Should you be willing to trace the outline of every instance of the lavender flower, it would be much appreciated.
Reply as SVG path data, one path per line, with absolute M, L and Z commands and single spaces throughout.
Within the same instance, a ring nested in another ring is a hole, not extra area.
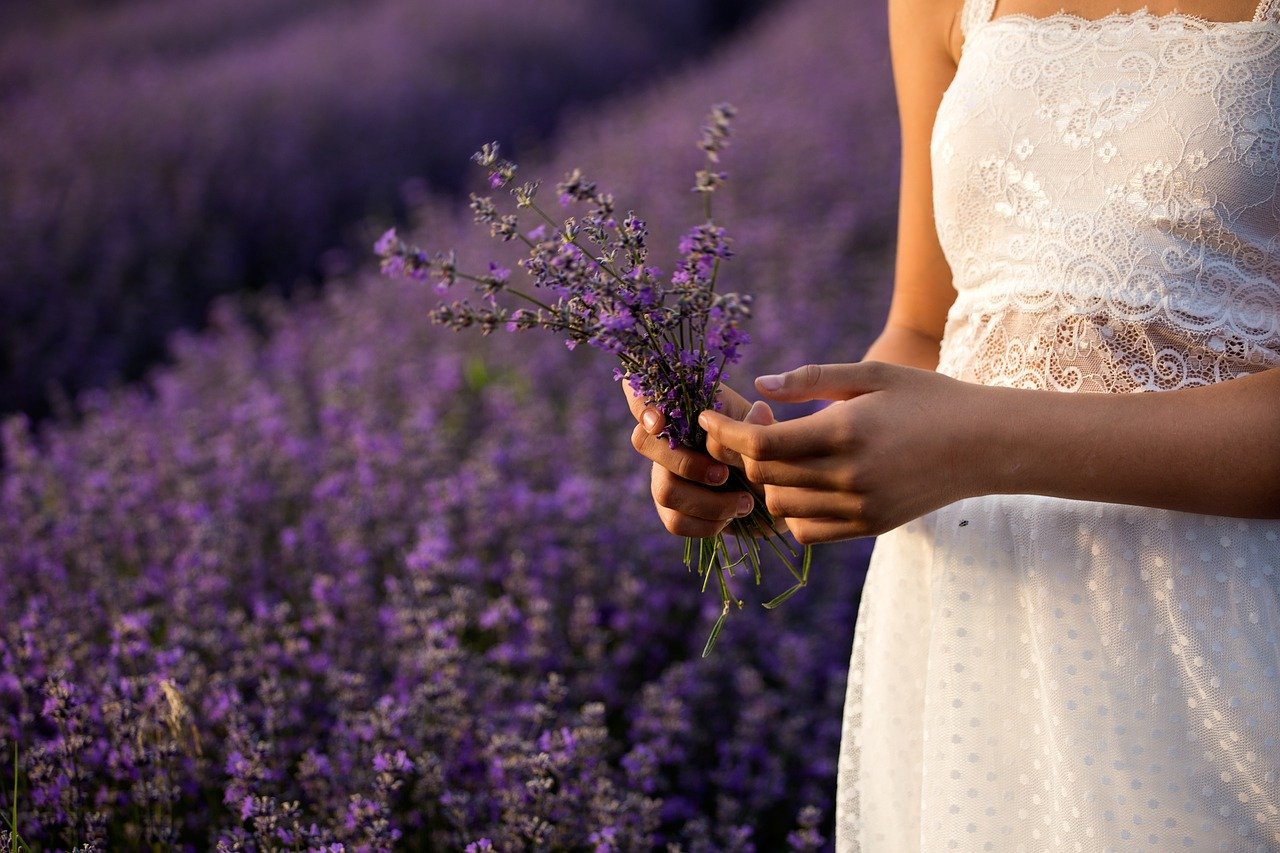
M 178 326 L 199 324 L 212 300 L 226 293 L 352 271 L 351 227 L 369 211 L 420 203 L 426 186 L 452 193 L 459 188 L 457 162 L 468 154 L 477 126 L 502 136 L 542 138 L 565 112 L 652 77 L 707 49 L 723 32 L 723 0 L 650 0 L 646 3 L 546 0 L 531 4 L 494 0 L 381 0 L 349 15 L 341 7 L 290 0 L 171 0 L 159 4 L 78 0 L 50 3 L 0 2 L 0 91 L 4 128 L 0 142 L 0 341 L 0 410 L 46 414 L 50 387 L 89 388 L 140 375 L 164 353 L 164 337 Z M 759 10 L 766 0 L 738 0 L 733 15 Z M 565 47 L 566 32 L 591 35 Z
M 396 830 L 394 849 L 527 849 L 538 832 L 560 849 L 717 850 L 780 850 L 817 843 L 796 816 L 813 803 L 830 850 L 840 715 L 866 542 L 824 546 L 804 608 L 744 609 L 707 660 L 694 661 L 721 606 L 713 596 L 689 596 L 687 574 L 665 564 L 670 539 L 636 520 L 650 513 L 643 472 L 618 433 L 629 420 L 615 386 L 550 336 L 433 336 L 426 315 L 437 299 L 430 286 L 390 286 L 363 272 L 311 300 L 263 303 L 249 317 L 222 305 L 208 333 L 175 339 L 172 360 L 148 386 L 83 397 L 83 417 L 34 426 L 20 417 L 0 423 L 0 728 L 0 814 L 12 816 L 32 850 L 80 849 L 375 850 Z M 734 125 L 734 180 L 714 199 L 742 209 L 730 272 L 753 285 L 752 343 L 736 371 L 864 347 L 878 329 L 891 262 L 881 240 L 893 231 L 893 107 L 881 5 L 809 0 L 787 5 L 734 49 L 653 91 L 566 123 L 556 173 L 581 165 L 646 216 L 646 264 L 674 271 L 690 168 L 677 120 L 718 89 L 750 102 L 750 119 Z M 482 227 L 429 205 L 416 214 L 467 258 L 496 246 Z M 448 5 L 450 15 L 469 9 L 486 32 L 494 23 L 488 3 Z M 685 14 L 695 3 L 658 0 L 627 9 Z M 63 682 L 67 692 L 45 717 L 46 686 Z M 555 213 L 576 216 L 585 236 L 592 204 Z M 167 680 L 186 704 L 189 717 L 169 704 Z M 90 745 L 67 751 L 64 730 Z M 169 827 L 177 842 L 146 841 Z M 402 750 L 413 769 L 395 769 Z
M 714 169 L 728 145 L 734 107 L 715 105 L 699 142 L 708 166 L 697 174 L 694 190 L 704 198 L 705 221 L 691 228 L 679 242 L 680 261 L 669 278 L 648 262 L 648 224 L 633 211 L 618 219 L 613 198 L 575 168 L 555 187 L 560 206 L 588 205 L 585 215 L 557 220 L 536 203 L 537 182 L 511 189 L 517 210 L 528 209 L 541 220 L 540 231 L 521 234 L 517 215 L 500 213 L 492 197 L 472 195 L 470 206 L 477 224 L 489 224 L 491 236 L 522 241 L 529 252 L 520 264 L 533 284 L 533 293 L 510 286 L 510 271 L 490 262 L 487 274 L 460 273 L 454 252 L 429 254 L 402 241 L 392 228 L 374 244 L 384 275 L 435 282 L 444 291 L 460 279 L 471 282 L 482 298 L 478 305 L 464 299 L 441 304 L 430 314 L 433 321 L 458 330 L 475 327 L 486 335 L 501 327 L 514 332 L 538 327 L 562 334 L 569 349 L 585 344 L 616 356 L 621 365 L 615 375 L 628 384 L 635 395 L 664 412 L 666 424 L 662 433 L 673 447 L 704 448 L 707 437 L 696 421 L 699 411 L 721 408 L 718 395 L 728 367 L 742 359 L 740 349 L 751 340 L 742 325 L 751 315 L 751 296 L 716 292 L 721 264 L 733 256 L 728 235 L 712 216 L 711 196 L 727 177 Z M 731 554 L 724 535 L 698 542 L 696 561 L 692 539 L 686 544 L 685 561 L 707 583 L 714 574 L 723 607 L 703 652 L 710 653 L 732 605 L 743 605 L 731 592 L 726 578 L 746 563 L 760 583 L 760 541 L 771 547 L 794 577 L 795 585 L 764 605 L 772 609 L 807 584 L 811 550 L 797 551 L 778 531 L 769 513 L 758 500 L 752 513 L 732 526 L 737 556 Z M 511 184 L 519 167 L 502 157 L 497 142 L 485 144 L 471 159 L 487 170 L 491 189 Z M 512 309 L 497 299 L 504 292 L 523 306 Z M 732 486 L 745 489 L 745 481 L 736 476 Z

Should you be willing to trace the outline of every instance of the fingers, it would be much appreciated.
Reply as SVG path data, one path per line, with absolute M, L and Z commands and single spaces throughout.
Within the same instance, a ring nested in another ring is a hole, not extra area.
M 631 412 L 638 423 L 642 424 L 651 434 L 655 434 L 663 429 L 665 425 L 665 419 L 660 410 L 645 403 L 644 399 L 636 394 L 627 381 L 623 381 L 621 384 Z
M 741 469 L 746 462 L 740 454 L 708 437 L 707 442 L 707 453 L 713 457 L 730 466 Z M 741 419 L 743 422 L 761 425 L 768 425 L 774 423 L 775 419 L 772 411 L 768 405 L 762 401 L 755 401 Z
M 791 534 L 801 545 L 810 545 L 876 535 L 876 531 L 864 523 L 844 519 L 823 518 L 819 519 L 788 519 Z
M 743 471 L 750 483 L 771 486 L 819 489 L 830 491 L 856 491 L 858 482 L 851 472 L 836 465 L 828 458 L 821 458 L 779 462 L 760 462 L 746 457 L 743 462 Z
M 708 432 L 708 453 L 726 462 L 732 453 L 758 461 L 769 461 L 820 456 L 834 450 L 836 437 L 828 430 L 823 429 L 811 418 L 800 418 L 788 421 L 759 424 L 735 421 L 715 412 L 705 411 L 699 415 L 699 424 Z
M 776 419 L 772 410 L 765 401 L 757 401 L 752 403 L 750 408 L 744 417 L 739 420 L 745 423 L 766 426 L 776 423 Z
M 717 397 L 721 405 L 720 413 L 735 420 L 742 420 L 747 414 L 753 405 L 731 388 L 722 385 L 717 392 Z
M 828 490 L 793 487 L 768 486 L 766 490 L 766 507 L 772 515 L 789 519 L 807 519 L 830 518 L 850 519 L 861 517 L 864 502 L 862 495 L 835 493 Z
M 878 362 L 864 362 L 845 364 L 806 365 L 782 374 L 757 377 L 755 384 L 761 394 L 774 400 L 788 402 L 800 402 L 814 400 L 842 400 L 882 388 L 892 367 Z
M 754 497 L 744 490 L 720 491 L 713 488 L 727 483 L 730 473 L 727 466 L 706 454 L 684 447 L 671 447 L 668 439 L 658 436 L 666 428 L 666 421 L 659 408 L 648 406 L 625 381 L 623 387 L 630 410 L 638 422 L 632 433 L 632 445 L 642 455 L 652 460 L 651 491 L 659 515 L 665 527 L 673 534 L 695 538 L 711 538 L 721 532 L 733 519 L 749 515 L 754 507 Z M 745 417 L 751 409 L 746 400 L 725 386 L 719 391 L 720 409 L 733 419 Z M 773 414 L 761 403 L 763 411 L 757 410 L 755 417 L 771 423 Z
M 721 485 L 727 481 L 730 471 L 725 464 L 709 456 L 684 447 L 671 448 L 667 440 L 649 433 L 641 423 L 633 429 L 632 444 L 637 452 L 683 479 L 711 486 Z
M 822 490 L 771 486 L 766 489 L 766 507 L 775 517 L 785 519 L 788 528 L 798 542 L 805 545 L 873 535 L 886 529 L 868 511 L 866 496 L 854 494 L 841 494 Z
M 842 471 L 832 467 L 829 457 L 801 460 L 790 460 L 783 462 L 761 462 L 752 458 L 744 457 L 713 439 L 708 438 L 708 453 L 723 461 L 732 460 L 731 464 L 742 469 L 751 483 L 760 484 L 817 488 L 839 488 L 847 478 Z M 752 404 L 742 423 L 764 426 L 775 424 L 776 420 L 770 407 L 761 400 Z
M 718 492 L 677 477 L 660 465 L 654 464 L 651 476 L 651 490 L 659 515 L 667 529 L 673 534 L 698 538 L 709 538 L 717 534 L 732 520 L 750 513 L 754 505 L 752 496 L 744 492 Z

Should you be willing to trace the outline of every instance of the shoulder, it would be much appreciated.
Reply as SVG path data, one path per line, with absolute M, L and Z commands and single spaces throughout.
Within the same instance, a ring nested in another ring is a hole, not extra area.
M 958 60 L 963 40 L 961 22 L 966 0 L 888 0 L 891 41 L 896 51 L 914 54 L 920 51 L 934 52 L 940 50 L 954 63 Z M 968 2 L 981 2 L 981 0 L 968 0 Z
M 961 22 L 966 0 L 888 0 L 889 33 L 894 72 L 901 108 L 909 106 L 903 102 L 923 98 L 925 102 L 932 101 L 949 82 L 958 61 L 962 40 Z

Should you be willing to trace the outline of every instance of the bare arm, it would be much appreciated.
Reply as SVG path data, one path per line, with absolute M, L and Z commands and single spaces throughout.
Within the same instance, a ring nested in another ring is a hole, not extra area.
M 902 152 L 897 250 L 894 274 L 894 292 L 885 328 L 867 352 L 866 359 L 930 369 L 936 368 L 947 311 L 955 298 L 950 268 L 945 258 L 935 229 L 929 144 L 934 121 L 940 101 L 956 70 L 959 0 L 889 0 L 890 43 L 901 128 Z
M 879 534 L 925 513 L 966 497 L 995 493 L 1034 494 L 1239 517 L 1280 518 L 1280 368 L 1202 388 L 1143 394 L 1073 394 L 989 387 L 958 381 L 934 372 L 874 362 L 806 367 L 756 382 L 763 395 L 782 401 L 825 399 L 839 401 L 813 415 L 780 423 L 743 424 L 706 412 L 701 417 L 712 455 L 742 458 L 747 476 L 765 486 L 767 505 L 803 543 Z
M 1206 387 L 1142 394 L 1067 394 L 1009 389 L 986 389 L 991 466 L 979 482 L 982 492 L 1027 493 L 1148 506 L 1208 514 L 1258 518 L 1280 518 L 1280 368 Z

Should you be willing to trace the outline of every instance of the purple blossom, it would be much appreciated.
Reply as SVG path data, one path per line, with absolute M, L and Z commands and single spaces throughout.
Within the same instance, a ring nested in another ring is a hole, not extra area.
M 460 187 L 457 164 L 474 144 L 476 127 L 506 139 L 541 133 L 558 123 L 566 107 L 579 108 L 673 68 L 723 34 L 723 14 L 711 14 L 714 0 L 668 0 L 603 7 L 591 0 L 550 0 L 551 5 L 515 6 L 503 0 L 470 0 L 460 3 L 389 0 L 351 15 L 293 0 L 174 0 L 160 4 L 75 1 L 60 8 L 53 26 L 43 3 L 0 3 L 0 88 L 6 132 L 0 150 L 0 259 L 0 317 L 25 319 L 0 325 L 0 372 L 0 411 L 48 412 L 48 388 L 75 390 L 139 376 L 162 356 L 167 334 L 206 315 L 213 300 L 230 292 L 350 270 L 359 247 L 348 239 L 368 211 L 421 202 L 424 185 L 451 193 Z M 732 19 L 765 6 L 761 0 L 736 5 Z M 591 33 L 565 50 L 565 32 Z
M 0 429 L 0 759 L 20 759 L 19 821 L 32 848 L 270 849 L 292 843 L 311 850 L 460 849 L 486 838 L 493 849 L 683 848 L 829 849 L 841 703 L 864 544 L 822 549 L 802 609 L 744 609 L 712 658 L 697 659 L 720 603 L 690 595 L 688 574 L 670 563 L 670 539 L 653 528 L 645 471 L 620 439 L 632 426 L 609 378 L 547 340 L 431 335 L 425 313 L 435 302 L 429 287 L 386 287 L 370 272 L 311 301 L 266 303 L 249 319 L 223 305 L 209 334 L 177 338 L 172 362 L 148 386 L 83 397 L 83 417 L 41 426 L 11 418 Z M 864 85 L 886 69 L 879 18 L 849 4 L 820 0 L 789 6 L 716 64 L 601 116 L 568 125 L 558 166 L 583 160 L 647 215 L 653 263 L 671 271 L 688 206 L 688 147 L 675 118 L 698 108 L 706 91 L 742 83 L 751 119 L 736 129 L 733 172 L 761 178 L 731 184 L 737 254 L 726 271 L 753 285 L 753 366 L 774 369 L 820 352 L 859 351 L 883 310 L 892 204 L 878 189 L 893 157 L 865 116 L 893 120 L 891 91 Z M 460 236 L 459 258 L 486 258 L 494 241 L 464 218 L 423 220 L 426 233 Z M 377 769 L 403 751 L 413 770 Z M 640 164 L 616 153 L 644 150 Z
M 379 753 L 374 759 L 373 765 L 375 770 L 382 772 L 408 773 L 412 771 L 414 767 L 413 763 L 407 756 L 404 750 L 398 750 L 393 754 Z
M 374 245 L 374 249 L 375 253 L 381 256 L 388 256 L 393 254 L 395 248 L 400 241 L 395 228 L 390 228 L 378 240 Z
M 535 288 L 554 295 L 550 303 L 509 286 L 510 270 L 490 261 L 488 275 L 470 276 L 458 272 L 453 253 L 430 255 L 406 244 L 390 231 L 374 245 L 385 274 L 440 278 L 439 291 L 463 276 L 476 284 L 491 307 L 478 308 L 461 301 L 439 306 L 432 315 L 436 321 L 459 329 L 475 326 L 486 332 L 499 327 L 514 331 L 539 326 L 565 335 L 565 345 L 570 351 L 583 342 L 620 358 L 625 375 L 641 377 L 631 386 L 648 401 L 667 410 L 666 436 L 672 445 L 700 446 L 704 439 L 691 414 L 715 406 L 725 366 L 737 362 L 748 337 L 739 327 L 750 315 L 750 298 L 714 293 L 719 264 L 732 256 L 724 229 L 710 220 L 692 228 L 678 244 L 683 259 L 668 284 L 661 281 L 659 268 L 646 263 L 648 224 L 631 210 L 620 222 L 611 216 L 614 200 L 575 168 L 557 187 L 561 203 L 591 203 L 595 211 L 581 223 L 571 216 L 552 234 L 542 225 L 523 238 L 530 254 L 520 262 Z M 702 145 L 712 160 L 724 149 L 733 108 L 723 105 L 715 108 Z M 517 167 L 501 157 L 498 143 L 489 143 L 472 157 L 490 171 L 491 185 L 506 185 Z M 478 223 L 492 223 L 500 216 L 490 199 L 472 196 L 471 208 Z M 538 307 L 537 312 L 526 307 L 513 314 L 496 302 L 499 289 Z M 514 192 L 521 207 L 531 206 L 542 218 L 551 219 L 533 203 L 534 184 Z M 588 253 L 578 239 L 584 232 L 599 247 L 598 254 Z M 506 231 L 518 233 L 515 221 Z

